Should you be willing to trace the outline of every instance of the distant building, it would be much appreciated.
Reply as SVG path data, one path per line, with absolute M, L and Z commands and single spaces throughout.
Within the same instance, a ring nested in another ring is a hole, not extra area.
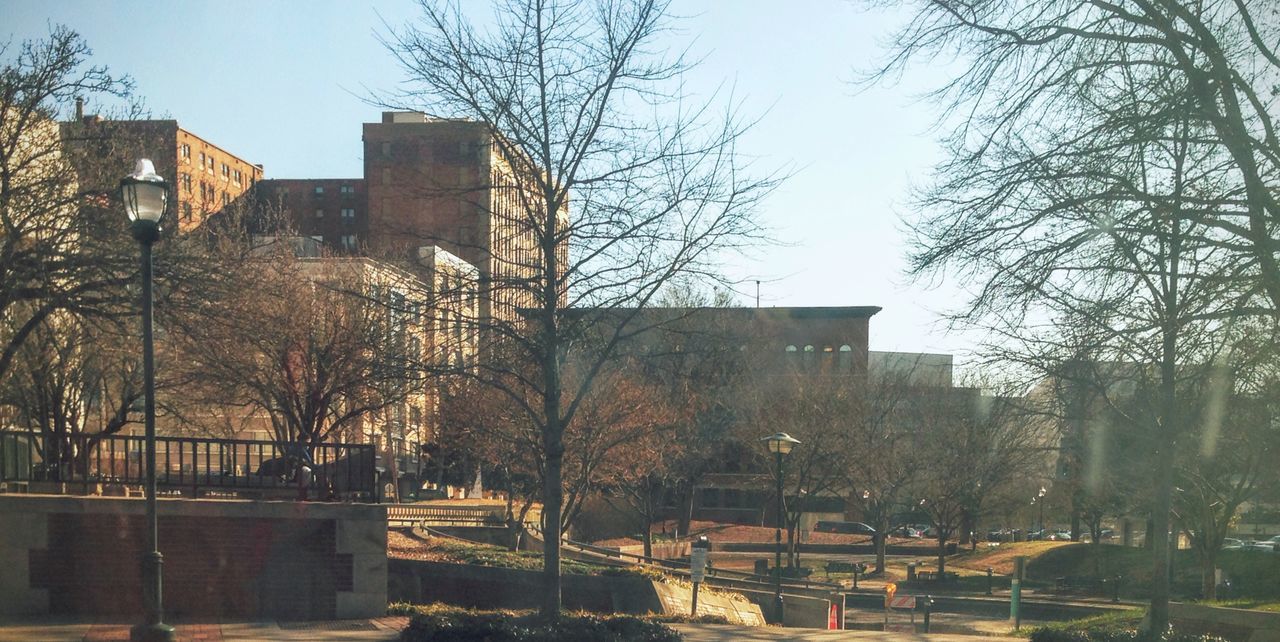
M 170 184 L 171 211 L 179 232 L 189 232 L 200 226 L 209 216 L 222 210 L 239 199 L 263 178 L 264 168 L 243 159 L 180 126 L 176 120 L 107 120 L 95 115 L 85 116 L 78 104 L 77 120 L 61 124 L 63 141 L 74 154 L 83 153 L 90 160 L 114 157 L 121 158 L 120 167 L 89 167 L 90 163 L 79 163 L 80 183 L 106 191 L 114 191 L 120 178 L 133 170 L 132 161 L 142 157 L 152 160 L 158 173 Z M 99 172 L 112 172 L 104 176 Z
M 542 263 L 529 215 L 539 209 L 533 191 L 519 186 L 520 173 L 512 167 L 519 162 L 505 156 L 494 133 L 486 124 L 474 121 L 437 119 L 418 112 L 383 112 L 381 122 L 363 124 L 364 164 L 369 216 L 368 252 L 373 256 L 401 257 L 425 245 L 439 245 L 477 267 L 482 283 L 480 318 L 515 319 L 518 309 L 535 305 L 529 280 L 537 280 Z
M 369 223 L 365 180 L 358 179 L 270 179 L 262 181 L 258 187 L 259 204 L 266 215 L 279 215 L 295 235 L 312 240 L 331 254 L 354 255 L 362 253 L 368 241 Z
M 868 351 L 868 371 L 871 376 L 900 382 L 907 385 L 948 388 L 953 385 L 953 355 L 947 354 Z

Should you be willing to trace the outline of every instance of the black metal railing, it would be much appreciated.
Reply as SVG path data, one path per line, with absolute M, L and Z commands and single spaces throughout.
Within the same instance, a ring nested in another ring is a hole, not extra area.
M 311 499 L 340 499 L 358 501 L 377 501 L 379 497 L 375 450 L 371 444 L 320 444 L 305 450 L 296 447 L 284 448 L 272 441 L 156 436 L 156 462 L 157 486 L 167 494 L 188 494 L 193 497 L 253 495 L 279 488 L 281 498 L 293 492 Z M 103 484 L 128 488 L 145 482 L 144 437 L 129 435 L 70 435 L 49 439 L 36 432 L 0 430 L 0 482 L 56 482 L 82 485 L 87 493 L 91 485 Z
M 502 526 L 504 509 L 472 508 L 458 508 L 435 506 L 389 505 L 387 509 L 388 526 L 400 526 L 424 523 L 435 526 L 463 526 L 486 527 Z

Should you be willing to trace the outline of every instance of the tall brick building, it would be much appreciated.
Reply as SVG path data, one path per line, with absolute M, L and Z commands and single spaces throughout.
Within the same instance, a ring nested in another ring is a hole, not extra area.
M 273 179 L 262 181 L 258 189 L 259 201 L 267 208 L 277 209 L 294 228 L 294 233 L 311 240 L 335 254 L 350 255 L 362 253 L 368 241 L 369 225 L 366 185 L 364 179 Z
M 261 165 L 252 163 L 181 127 L 177 120 L 107 120 L 95 115 L 85 116 L 79 104 L 76 120 L 62 124 L 62 137 L 70 147 L 79 147 L 92 153 L 109 147 L 110 153 L 96 152 L 99 157 L 114 155 L 124 159 L 150 158 L 158 172 L 171 186 L 171 211 L 179 232 L 188 232 L 200 226 L 208 217 L 241 198 L 263 179 L 264 170 Z M 82 183 L 97 184 L 105 191 L 115 190 L 115 181 L 132 170 L 132 165 L 122 165 L 115 176 L 81 176 Z
M 486 125 L 472 121 L 434 119 L 418 112 L 383 112 L 381 122 L 363 124 L 364 172 L 363 179 L 274 179 L 261 182 L 259 194 L 269 206 L 280 208 L 299 235 L 318 242 L 332 253 L 372 256 L 414 269 L 420 248 L 438 246 L 477 268 L 481 290 L 479 318 L 512 318 L 517 307 L 533 305 L 529 287 L 509 287 L 537 275 L 537 247 L 522 200 L 529 192 L 516 189 L 515 174 Z

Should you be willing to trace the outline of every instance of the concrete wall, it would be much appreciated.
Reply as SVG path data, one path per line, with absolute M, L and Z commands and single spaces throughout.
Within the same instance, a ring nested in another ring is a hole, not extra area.
M 1245 642 L 1280 642 L 1280 613 L 1208 606 L 1193 604 L 1170 603 L 1170 621 L 1179 632 L 1194 634 L 1208 634 Z
M 164 606 L 167 617 L 202 616 L 296 619 L 322 619 L 375 616 L 385 612 L 387 577 L 385 510 L 384 506 L 285 502 L 161 500 L 158 505 L 160 550 L 164 557 Z M 140 559 L 145 543 L 145 503 L 142 499 L 0 495 L 0 589 L 0 615 L 122 615 L 142 612 Z

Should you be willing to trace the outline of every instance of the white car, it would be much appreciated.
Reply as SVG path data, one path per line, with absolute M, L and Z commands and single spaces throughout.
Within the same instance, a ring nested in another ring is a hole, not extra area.
M 1245 548 L 1246 544 L 1243 540 L 1232 538 L 1224 538 L 1221 550 L 1240 550 Z
M 1251 550 L 1271 552 L 1280 552 L 1280 534 L 1265 540 L 1252 541 L 1247 544 L 1246 550 Z

